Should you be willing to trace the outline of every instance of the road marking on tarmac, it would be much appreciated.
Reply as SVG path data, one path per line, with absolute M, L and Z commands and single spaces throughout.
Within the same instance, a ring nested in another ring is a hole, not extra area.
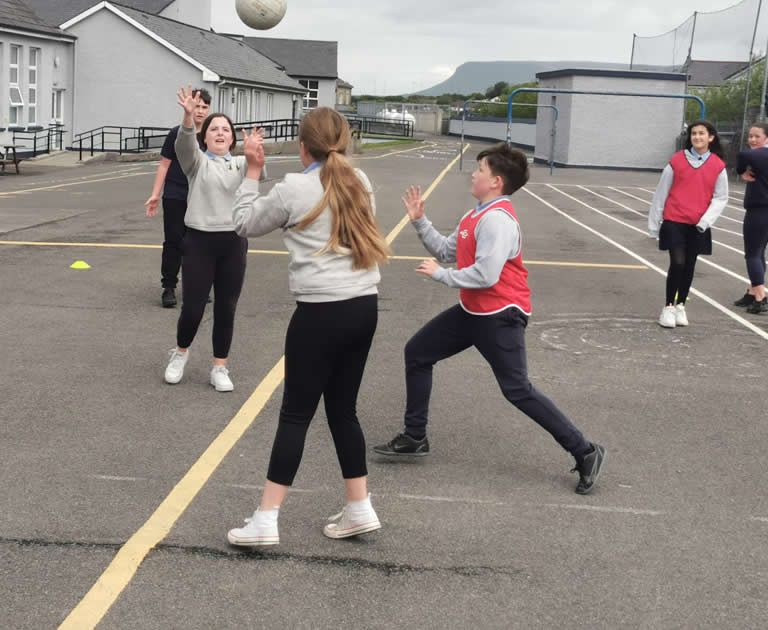
M 91 179 L 80 181 L 76 181 L 54 185 L 27 189 L 23 189 L 11 191 L 0 192 L 0 197 L 4 197 L 13 195 L 46 190 L 51 190 L 66 187 L 93 183 L 105 181 L 109 181 L 152 174 L 153 173 L 146 171 L 148 172 L 129 173 L 119 176 L 95 179 Z
M 522 191 L 533 197 L 565 218 L 619 249 L 666 278 L 666 272 L 638 254 L 591 227 L 579 221 L 560 209 L 524 187 Z M 691 287 L 690 292 L 725 314 L 762 338 L 768 341 L 768 333 L 753 324 L 695 288 Z M 573 200 L 599 214 L 635 231 L 645 234 L 644 231 L 599 210 L 558 189 L 554 186 L 548 185 L 553 190 Z M 703 258 L 702 261 L 718 269 L 747 283 L 747 279 Z
M 282 356 L 234 417 L 167 496 L 141 528 L 131 536 L 93 586 L 59 627 L 59 630 L 90 630 L 98 624 L 130 582 L 144 559 L 154 547 L 166 537 L 170 530 L 234 446 L 254 421 L 274 392 L 283 381 L 285 356 Z M 457 160 L 458 156 L 438 175 L 424 196 L 425 200 Z M 391 243 L 403 227 L 399 225 L 387 236 L 387 243 Z

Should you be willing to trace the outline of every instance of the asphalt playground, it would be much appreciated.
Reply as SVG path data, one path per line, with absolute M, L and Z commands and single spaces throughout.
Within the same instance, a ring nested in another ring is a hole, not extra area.
M 647 210 L 659 174 L 616 171 L 533 168 L 531 183 L 512 197 L 520 219 L 534 310 L 527 332 L 529 375 L 589 437 L 608 448 L 605 470 L 591 496 L 577 496 L 571 458 L 543 431 L 505 401 L 480 354 L 472 350 L 437 365 L 430 417 L 431 456 L 414 461 L 392 461 L 369 454 L 370 489 L 383 529 L 358 539 L 329 540 L 321 527 L 344 503 L 342 482 L 322 408 L 313 422 L 296 484 L 280 513 L 280 546 L 259 552 L 228 547 L 226 532 L 254 510 L 263 484 L 281 399 L 284 332 L 295 304 L 287 289 L 287 255 L 279 232 L 252 240 L 230 360 L 235 392 L 219 394 L 207 382 L 211 358 L 210 306 L 193 347 L 183 383 L 169 387 L 162 378 L 179 311 L 159 307 L 162 218 L 143 216 L 156 165 L 106 162 L 69 168 L 24 162 L 21 175 L 0 175 L 0 380 L 3 384 L 0 429 L 0 628 L 11 630 L 43 629 L 416 628 L 742 629 L 768 626 L 768 498 L 766 492 L 768 428 L 764 412 L 768 316 L 752 316 L 730 305 L 747 287 L 741 234 L 743 185 L 732 181 L 729 205 L 713 231 L 714 255 L 700 259 L 687 311 L 691 326 L 668 330 L 655 323 L 663 303 L 667 257 L 646 234 Z M 415 147 L 381 149 L 355 158 L 375 186 L 380 225 L 396 256 L 382 269 L 379 324 L 357 406 L 368 444 L 389 440 L 400 427 L 404 403 L 403 346 L 420 326 L 456 301 L 458 293 L 413 272 L 425 253 L 407 220 L 399 197 L 410 183 L 427 188 L 426 215 L 447 235 L 470 206 L 469 175 L 482 142 L 470 141 L 460 173 L 456 139 L 432 138 Z M 285 173 L 301 169 L 297 158 L 283 156 L 269 161 L 270 185 Z

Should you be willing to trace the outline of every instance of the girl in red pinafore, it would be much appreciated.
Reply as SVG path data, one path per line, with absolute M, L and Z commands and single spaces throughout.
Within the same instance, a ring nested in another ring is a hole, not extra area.
M 688 126 L 686 149 L 675 154 L 665 168 L 652 200 L 648 221 L 650 239 L 659 237 L 659 249 L 669 251 L 670 261 L 666 284 L 666 301 L 658 322 L 662 327 L 671 328 L 688 325 L 685 303 L 692 283 L 696 261 L 699 254 L 708 255 L 712 253 L 711 227 L 724 209 L 728 196 L 728 183 L 720 140 L 715 127 L 707 120 L 696 120 Z

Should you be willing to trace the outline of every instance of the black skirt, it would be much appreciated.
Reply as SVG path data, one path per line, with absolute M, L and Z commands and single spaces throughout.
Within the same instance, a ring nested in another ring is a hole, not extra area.
M 702 233 L 698 231 L 695 225 L 688 224 L 665 220 L 662 223 L 659 234 L 659 250 L 668 250 L 682 247 L 691 252 L 694 252 L 700 255 L 712 255 L 712 243 L 711 230 L 709 229 Z

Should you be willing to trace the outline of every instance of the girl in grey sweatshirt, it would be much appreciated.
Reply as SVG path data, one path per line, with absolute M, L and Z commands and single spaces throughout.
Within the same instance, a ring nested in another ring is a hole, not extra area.
M 385 261 L 390 249 L 377 230 L 374 214 L 375 205 L 370 183 L 363 172 L 352 168 L 344 156 L 350 140 L 349 125 L 341 115 L 329 108 L 317 108 L 305 116 L 299 129 L 300 153 L 305 172 L 288 175 L 263 197 L 256 186 L 264 162 L 262 138 L 252 135 L 245 141 L 248 174 L 236 196 L 233 213 L 234 229 L 242 236 L 261 235 L 280 228 L 291 255 L 288 284 L 298 303 L 288 327 L 285 345 L 285 387 L 279 422 L 260 505 L 244 527 L 228 531 L 229 543 L 243 547 L 278 544 L 277 513 L 294 479 L 301 460 L 307 430 L 322 396 L 346 488 L 347 504 L 322 530 L 329 538 L 342 538 L 370 532 L 381 527 L 367 491 L 365 440 L 356 413 L 357 395 L 377 322 L 378 263 Z

